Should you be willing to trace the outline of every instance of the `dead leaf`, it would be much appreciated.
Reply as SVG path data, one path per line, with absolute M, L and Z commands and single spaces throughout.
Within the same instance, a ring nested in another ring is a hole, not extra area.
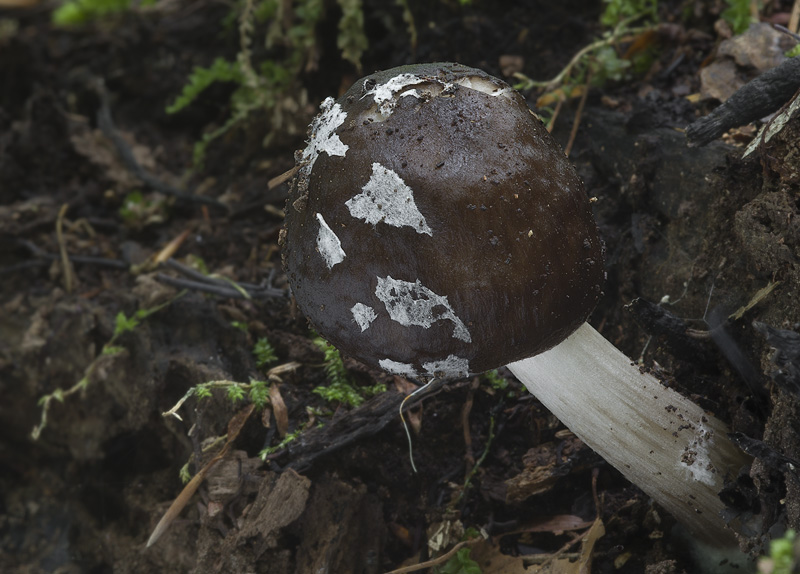
M 731 314 L 728 318 L 733 321 L 736 321 L 742 318 L 748 311 L 754 307 L 770 294 L 775 288 L 781 284 L 781 281 L 773 281 L 756 292 L 748 303 L 744 306 L 739 308 L 735 313 Z
M 594 548 L 596 543 L 605 533 L 605 529 L 602 520 L 598 517 L 583 540 L 579 559 L 577 563 L 578 567 L 575 574 L 589 574 L 591 571 L 591 567 Z
M 261 417 L 262 427 L 269 429 L 271 426 L 271 422 L 272 410 L 269 405 L 265 405 L 262 410 Z
M 284 438 L 288 432 L 289 422 L 288 411 L 277 384 L 272 384 L 269 389 L 270 401 L 275 417 L 277 430 L 281 438 Z
M 261 536 L 268 547 L 273 547 L 277 544 L 276 533 L 299 518 L 306 508 L 310 491 L 311 481 L 292 470 L 288 470 L 280 475 L 273 485 L 271 480 L 263 480 L 247 521 L 238 534 L 238 539 L 243 542 L 257 536 Z

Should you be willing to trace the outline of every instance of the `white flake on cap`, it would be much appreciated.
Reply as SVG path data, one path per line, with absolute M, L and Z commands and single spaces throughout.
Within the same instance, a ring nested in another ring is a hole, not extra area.
M 329 270 L 335 265 L 342 262 L 347 254 L 342 250 L 341 243 L 338 237 L 328 225 L 320 213 L 316 213 L 316 217 L 320 223 L 320 227 L 317 237 L 317 247 L 327 265 Z
M 458 86 L 483 93 L 493 97 L 500 96 L 511 99 L 514 90 L 508 86 L 499 85 L 486 78 L 479 76 L 471 76 L 459 78 L 452 83 L 446 83 L 435 77 L 418 76 L 413 74 L 404 73 L 393 77 L 385 83 L 376 85 L 365 93 L 365 97 L 372 96 L 374 101 L 377 105 L 377 109 L 364 114 L 363 118 L 367 121 L 376 122 L 384 122 L 392 113 L 400 98 L 407 96 L 413 96 L 419 99 L 434 98 L 440 95 L 452 95 Z M 408 88 L 422 83 L 418 88 Z
M 453 337 L 468 343 L 472 342 L 471 337 L 464 323 L 458 318 L 449 304 L 446 296 L 439 295 L 422 285 L 419 280 L 413 283 L 401 280 L 397 280 L 389 276 L 385 278 L 377 277 L 376 295 L 384 304 L 391 319 L 405 326 L 420 326 L 427 329 L 435 322 L 442 320 L 450 320 L 454 325 Z M 444 307 L 444 311 L 437 314 L 433 310 L 439 306 Z
M 335 132 L 345 121 L 347 114 L 333 98 L 329 97 L 321 103 L 321 113 L 314 118 L 310 127 L 311 139 L 302 154 L 303 170 L 305 175 L 309 175 L 317 158 L 322 151 L 331 156 L 345 156 L 349 146 L 343 143 Z
M 478 76 L 462 77 L 454 82 L 463 87 L 484 93 L 493 97 L 502 96 L 510 99 L 513 89 L 507 86 L 503 88 L 485 78 Z
M 362 332 L 366 330 L 377 317 L 377 315 L 372 307 L 359 302 L 354 305 L 351 309 L 355 322 L 360 326 Z
M 363 192 L 353 197 L 345 203 L 353 217 L 374 225 L 382 221 L 387 224 L 396 227 L 410 226 L 420 234 L 432 235 L 432 231 L 414 201 L 412 190 L 397 173 L 376 162 L 372 164 L 372 174 L 369 180 L 362 188 Z
M 408 86 L 420 83 L 424 80 L 418 76 L 411 74 L 400 74 L 395 76 L 385 83 L 377 85 L 365 94 L 367 96 L 371 95 L 378 106 L 382 114 L 388 116 L 393 110 L 394 104 L 393 100 L 395 94 L 402 91 Z
M 451 354 L 444 360 L 423 363 L 423 367 L 430 376 L 441 376 L 446 378 L 461 377 L 466 377 L 469 373 L 469 364 L 467 359 L 461 358 Z
M 398 362 L 387 358 L 379 361 L 380 367 L 391 374 L 403 376 L 409 378 L 417 378 L 418 375 L 412 364 Z

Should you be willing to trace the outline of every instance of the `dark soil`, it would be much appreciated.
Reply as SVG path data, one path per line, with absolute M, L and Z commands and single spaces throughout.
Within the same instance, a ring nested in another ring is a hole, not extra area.
M 565 429 L 502 368 L 509 387 L 501 392 L 479 378 L 441 385 L 409 410 L 417 474 L 411 470 L 406 435 L 396 411 L 410 383 L 344 358 L 357 388 L 383 383 L 389 389 L 354 409 L 324 400 L 312 390 L 326 383 L 324 357 L 287 292 L 277 244 L 287 187 L 267 182 L 290 169 L 319 101 L 348 87 L 360 75 L 335 47 L 339 7 L 332 1 L 317 32 L 315 65 L 306 65 L 283 109 L 282 123 L 259 113 L 210 145 L 204 169 L 192 170 L 192 146 L 205 131 L 221 125 L 229 115 L 230 85 L 215 85 L 179 115 L 165 114 L 192 68 L 221 56 L 234 59 L 239 48 L 236 26 L 222 29 L 229 5 L 210 2 L 162 2 L 154 10 L 124 14 L 70 30 L 52 26 L 48 7 L 36 6 L 1 11 L 0 45 L 0 572 L 287 572 L 380 573 L 433 557 L 429 540 L 440 540 L 444 552 L 461 539 L 464 528 L 484 529 L 492 538 L 472 548 L 485 572 L 524 572 L 524 565 L 539 564 L 601 518 L 606 534 L 589 534 L 592 572 L 696 572 L 671 518 Z M 688 148 L 681 130 L 716 103 L 691 104 L 684 96 L 699 91 L 698 69 L 715 53 L 714 11 L 701 2 L 662 2 L 657 55 L 640 77 L 590 90 L 571 156 L 586 184 L 608 250 L 606 293 L 589 321 L 621 350 L 729 424 L 756 461 L 730 489 L 732 511 L 756 515 L 741 547 L 755 555 L 786 528 L 799 528 L 800 370 L 796 345 L 800 311 L 800 113 L 751 157 L 741 158 L 748 131 L 702 148 Z M 445 1 L 409 2 L 420 38 L 411 46 L 399 6 L 365 1 L 365 24 L 371 47 L 362 60 L 364 73 L 416 61 L 458 61 L 502 77 L 500 56 L 521 56 L 524 72 L 539 79 L 551 77 L 600 32 L 595 2 L 473 2 L 471 7 Z M 145 548 L 154 527 L 183 487 L 178 472 L 188 463 L 193 475 L 222 449 L 224 440 L 204 451 L 247 402 L 232 403 L 218 390 L 210 399 L 187 399 L 177 417 L 163 416 L 195 385 L 210 381 L 268 379 L 273 385 L 272 408 L 252 415 L 161 540 Z M 191 290 L 182 295 L 158 274 L 181 278 L 154 258 L 176 239 L 175 259 L 187 265 L 201 258 L 209 272 L 240 282 L 270 287 L 275 294 L 246 300 Z M 37 441 L 30 434 L 41 418 L 40 398 L 84 380 L 86 385 L 49 405 L 47 425 Z M 684 321 L 677 333 L 648 318 L 649 301 Z M 274 346 L 278 361 L 262 369 L 251 352 L 263 336 Z M 562 108 L 554 134 L 566 144 L 578 101 Z M 165 305 L 113 340 L 118 318 Z M 262 462 L 258 452 L 279 443 L 287 431 L 305 430 L 295 442 Z M 146 198 L 138 214 L 124 219 L 125 197 L 137 190 Z M 788 13 L 791 2 L 765 2 L 764 17 Z M 775 287 L 736 318 L 729 317 L 770 284 Z M 134 154 L 138 169 L 120 156 L 120 145 Z M 264 29 L 258 29 L 253 49 L 262 50 Z M 565 556 L 579 557 L 579 543 L 568 546 Z M 206 199 L 166 195 L 177 189 Z

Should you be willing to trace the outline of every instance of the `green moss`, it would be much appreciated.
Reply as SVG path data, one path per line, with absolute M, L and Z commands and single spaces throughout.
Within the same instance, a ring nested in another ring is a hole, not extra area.
M 600 23 L 607 27 L 611 28 L 615 27 L 623 21 L 640 15 L 644 15 L 653 22 L 657 21 L 657 0 L 603 0 L 605 8 L 600 18 Z
M 317 28 L 325 16 L 325 2 L 321 0 L 239 0 L 221 24 L 221 28 L 229 30 L 238 24 L 240 49 L 234 61 L 219 56 L 209 66 L 194 68 L 180 94 L 165 110 L 171 114 L 178 113 L 199 99 L 207 88 L 216 82 L 229 83 L 236 85 L 230 99 L 230 113 L 222 125 L 206 132 L 194 146 L 194 164 L 201 169 L 209 144 L 249 121 L 255 113 L 269 118 L 271 130 L 264 141 L 270 141 L 272 137 L 285 123 L 280 102 L 302 90 L 301 79 L 318 52 L 317 39 Z M 341 11 L 338 27 L 337 44 L 344 59 L 351 63 L 361 73 L 361 58 L 368 45 L 365 32 L 362 0 L 337 0 Z M 257 42 L 263 44 L 266 50 L 254 53 L 252 46 Z
M 253 354 L 256 360 L 256 362 L 259 368 L 264 368 L 270 364 L 277 361 L 278 357 L 274 349 L 267 338 L 259 338 L 253 348 Z
M 468 546 L 460 549 L 443 565 L 434 569 L 435 574 L 482 574 L 482 570 L 477 562 L 470 557 L 471 550 Z
M 62 26 L 75 26 L 109 16 L 122 13 L 130 9 L 132 4 L 131 0 L 68 0 L 52 12 L 52 20 L 54 24 Z M 142 0 L 139 5 L 144 6 L 153 5 L 156 0 Z
M 722 12 L 721 16 L 728 23 L 735 34 L 741 34 L 747 31 L 752 20 L 751 13 L 751 0 L 726 0 L 728 8 Z
M 316 337 L 313 342 L 325 353 L 325 370 L 329 383 L 328 385 L 315 388 L 313 392 L 330 402 L 342 403 L 352 407 L 357 407 L 364 403 L 365 398 L 373 396 L 386 390 L 385 385 L 381 384 L 363 387 L 355 387 L 351 381 L 338 350 L 320 337 Z
M 798 560 L 796 537 L 795 531 L 790 529 L 781 538 L 770 541 L 770 556 L 759 559 L 758 566 L 759 573 L 768 574 L 789 574 L 796 571 Z

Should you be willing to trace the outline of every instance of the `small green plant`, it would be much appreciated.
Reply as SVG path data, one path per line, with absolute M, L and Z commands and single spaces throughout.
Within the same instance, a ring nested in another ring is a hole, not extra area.
M 338 0 L 342 13 L 338 26 L 339 32 L 337 39 L 337 46 L 341 52 L 343 58 L 351 62 L 355 67 L 360 76 L 362 72 L 361 63 L 361 56 L 368 46 L 368 41 L 364 32 L 364 17 L 362 0 Z
M 313 407 L 307 406 L 306 411 L 309 416 L 309 419 L 293 432 L 287 434 L 277 445 L 264 448 L 259 453 L 259 457 L 264 460 L 271 455 L 287 447 L 292 442 L 301 436 L 303 432 L 312 427 L 317 418 L 322 415 L 321 411 Z M 321 427 L 322 423 L 318 423 L 317 426 Z
M 242 83 L 244 79 L 243 75 L 237 63 L 228 61 L 220 57 L 215 59 L 209 67 L 205 68 L 197 66 L 193 70 L 182 90 L 181 95 L 177 97 L 173 103 L 165 108 L 166 113 L 171 114 L 177 113 L 188 106 L 198 98 L 202 92 L 216 82 L 225 83 Z
M 258 409 L 261 410 L 265 407 L 269 400 L 269 387 L 265 381 L 255 380 L 250 380 L 249 398 Z
M 187 484 L 192 478 L 192 474 L 190 468 L 190 464 L 192 463 L 193 457 L 189 457 L 191 458 L 183 465 L 179 471 L 179 478 L 183 484 Z
M 262 369 L 278 360 L 275 350 L 267 338 L 259 338 L 253 348 L 253 354 L 256 360 L 257 366 Z
M 63 403 L 66 398 L 76 393 L 84 391 L 88 387 L 92 376 L 97 368 L 99 362 L 102 357 L 115 355 L 123 352 L 125 348 L 116 344 L 123 334 L 134 331 L 141 323 L 153 314 L 163 309 L 185 294 L 184 290 L 167 302 L 148 309 L 139 309 L 132 316 L 128 317 L 121 311 L 116 315 L 114 330 L 111 337 L 102 348 L 100 354 L 89 365 L 84 372 L 84 376 L 74 385 L 67 389 L 57 388 L 52 392 L 43 396 L 39 399 L 38 404 L 42 409 L 40 421 L 33 429 L 31 435 L 37 441 L 47 424 L 49 410 L 54 400 Z
M 126 226 L 135 229 L 140 229 L 148 225 L 163 223 L 166 219 L 167 215 L 167 200 L 164 196 L 154 195 L 150 198 L 146 198 L 141 192 L 137 190 L 128 194 L 123 201 L 122 205 L 119 209 L 119 214 Z
M 313 392 L 330 402 L 338 402 L 353 407 L 358 407 L 364 402 L 365 398 L 373 396 L 386 390 L 385 384 L 378 384 L 371 386 L 357 388 L 353 386 L 338 350 L 320 337 L 316 337 L 313 342 L 325 353 L 325 371 L 329 381 L 328 385 L 315 388 Z
M 246 391 L 242 386 L 236 385 L 232 385 L 228 387 L 226 394 L 229 402 L 235 403 L 239 401 L 244 399 L 247 395 Z
M 657 0 L 602 0 L 606 6 L 600 18 L 600 23 L 609 28 L 613 28 L 627 19 L 642 16 L 646 17 L 653 22 L 657 21 Z
M 177 411 L 187 399 L 193 396 L 200 400 L 211 398 L 215 389 L 223 390 L 229 401 L 235 403 L 246 398 L 255 405 L 256 409 L 261 410 L 269 403 L 269 382 L 252 379 L 247 384 L 228 380 L 208 381 L 190 388 L 172 409 L 166 413 L 177 417 Z
M 267 457 L 274 453 L 284 449 L 288 444 L 296 440 L 302 433 L 305 429 L 303 428 L 287 434 L 281 442 L 277 445 L 265 448 L 260 451 L 258 456 L 265 461 Z
M 196 167 L 201 167 L 209 144 L 242 124 L 257 111 L 269 117 L 272 131 L 267 135 L 266 144 L 284 123 L 281 102 L 287 94 L 300 91 L 299 78 L 308 65 L 316 49 L 316 28 L 325 15 L 325 2 L 321 0 L 242 0 L 234 4 L 234 17 L 227 17 L 225 22 L 239 21 L 240 49 L 234 61 L 218 57 L 207 67 L 195 67 L 180 95 L 166 109 L 167 113 L 177 113 L 191 104 L 210 86 L 217 82 L 235 84 L 230 101 L 231 114 L 222 125 L 204 134 L 194 147 L 194 162 Z M 349 61 L 361 72 L 361 57 L 368 44 L 364 29 L 364 18 L 362 0 L 337 0 L 341 11 L 337 43 L 343 58 Z M 262 31 L 267 54 L 254 55 L 251 47 L 257 30 Z
M 741 34 L 747 31 L 752 20 L 751 7 L 751 0 L 726 0 L 728 8 L 722 12 L 721 16 L 730 26 L 735 35 Z
M 203 258 L 193 253 L 188 253 L 184 259 L 184 264 L 190 268 L 195 270 L 205 275 L 210 275 L 210 271 L 208 267 Z
M 551 80 L 535 81 L 523 74 L 514 74 L 521 82 L 514 87 L 521 90 L 540 89 L 543 93 L 538 102 L 539 107 L 546 107 L 559 100 L 582 95 L 588 84 L 602 87 L 606 82 L 623 80 L 631 70 L 639 70 L 647 67 L 653 56 L 652 50 L 642 50 L 628 60 L 619 56 L 619 44 L 635 36 L 651 30 L 658 21 L 657 0 L 604 0 L 606 7 L 599 20 L 607 29 L 601 38 L 582 48 L 562 70 Z
M 52 20 L 55 24 L 63 26 L 72 26 L 77 25 L 127 11 L 132 7 L 132 0 L 67 0 L 52 13 Z M 156 0 L 142 0 L 138 3 L 142 6 L 154 5 Z
M 795 531 L 790 529 L 786 531 L 784 537 L 770 541 L 770 553 L 769 557 L 763 557 L 758 560 L 758 572 L 761 574 L 790 574 L 795 571 L 799 556 L 796 550 L 797 544 Z
M 248 333 L 248 326 L 246 322 L 238 321 L 231 321 L 230 324 L 232 327 L 241 331 L 244 333 Z
M 482 374 L 482 378 L 494 389 L 498 391 L 502 391 L 507 389 L 509 385 L 508 381 L 504 378 L 500 376 L 497 370 L 495 369 L 486 372 Z
M 482 570 L 477 562 L 470 558 L 471 548 L 465 547 L 460 549 L 442 566 L 434 568 L 435 574 L 482 574 Z

